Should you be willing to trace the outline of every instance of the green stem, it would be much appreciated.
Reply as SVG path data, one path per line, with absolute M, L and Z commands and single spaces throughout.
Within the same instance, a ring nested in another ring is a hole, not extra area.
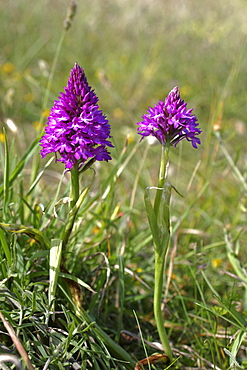
M 166 253 L 169 245 L 170 235 L 170 220 L 169 213 L 170 193 L 171 189 L 166 184 L 169 165 L 169 142 L 165 145 L 162 145 L 162 150 L 157 190 L 154 203 L 154 211 L 159 229 L 160 237 L 158 245 L 155 246 L 155 266 L 154 289 L 154 315 L 158 332 L 165 353 L 172 361 L 172 352 L 164 325 L 164 320 L 162 316 L 162 311 L 161 307 L 163 289 L 164 271 Z
M 169 144 L 165 145 L 162 145 L 162 150 L 160 166 L 158 182 L 158 188 L 156 194 L 154 205 L 154 210 L 156 215 L 158 215 L 159 208 L 160 204 L 165 181 L 167 177 L 169 165 Z
M 163 287 L 164 267 L 164 258 L 160 256 L 156 251 L 155 253 L 155 270 L 154 293 L 154 315 L 158 332 L 164 351 L 164 353 L 168 356 L 171 361 L 172 359 L 172 351 L 169 342 L 164 324 L 164 320 L 162 316 L 161 304 L 162 298 Z M 168 240 L 169 242 L 169 237 Z
M 82 191 L 78 198 L 78 200 L 77 197 L 77 192 L 76 188 L 74 189 L 75 197 L 71 203 L 73 202 L 74 203 L 75 201 L 77 198 L 76 204 L 71 209 L 69 213 L 65 228 L 64 227 L 62 238 L 61 238 L 63 242 L 63 249 L 65 249 L 69 239 L 71 233 L 73 229 L 74 223 L 78 212 L 90 189 L 92 184 L 91 182 L 83 191 Z M 73 191 L 70 192 L 73 193 Z
M 63 245 L 63 250 L 65 250 L 67 244 L 74 225 L 75 219 L 79 209 L 79 207 L 75 207 L 80 195 L 79 182 L 79 177 L 78 164 L 75 164 L 73 168 L 71 170 L 71 179 L 70 198 L 72 199 L 70 203 L 70 210 L 66 224 L 64 228 L 62 237 Z
M 71 204 L 71 208 L 70 206 L 71 210 L 75 205 L 79 197 L 79 177 L 78 164 L 75 164 L 73 168 L 71 170 L 71 193 L 70 195 L 72 199 Z

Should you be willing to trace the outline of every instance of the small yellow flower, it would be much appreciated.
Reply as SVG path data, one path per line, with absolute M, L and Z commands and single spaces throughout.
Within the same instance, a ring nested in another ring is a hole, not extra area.
M 123 138 L 126 143 L 126 144 L 130 144 L 135 141 L 136 136 L 135 132 L 132 131 L 134 130 L 130 130 L 130 128 L 126 126 L 122 126 L 121 131 L 121 132 L 124 136 L 124 138 Z
M 36 240 L 32 238 L 31 238 L 29 239 L 28 240 L 28 241 L 31 247 L 32 246 L 36 243 Z
M 42 116 L 45 118 L 47 118 L 50 114 L 50 110 L 51 109 L 47 108 L 42 112 Z
M 130 143 L 134 142 L 134 137 L 133 132 L 128 132 L 127 139 L 128 144 L 132 144 Z
M 0 142 L 4 143 L 5 141 L 5 137 L 3 133 L 1 131 L 0 134 Z
M 140 273 L 144 270 L 141 268 L 137 268 L 136 272 L 139 273 Z
M 117 119 L 121 119 L 123 115 L 123 111 L 122 109 L 118 107 L 119 108 L 115 108 L 113 111 L 113 117 Z
M 10 62 L 6 62 L 8 63 L 4 63 L 1 68 L 3 73 L 8 74 L 14 73 L 13 72 L 15 68 L 14 64 Z
M 92 230 L 93 234 L 96 235 L 99 233 L 100 229 L 98 226 L 94 226 Z
M 221 266 L 222 262 L 222 258 L 214 258 L 216 259 L 212 259 L 211 263 L 213 268 L 217 268 Z
M 32 125 L 36 131 L 38 131 L 42 130 L 44 125 L 39 121 L 36 121 L 32 123 Z

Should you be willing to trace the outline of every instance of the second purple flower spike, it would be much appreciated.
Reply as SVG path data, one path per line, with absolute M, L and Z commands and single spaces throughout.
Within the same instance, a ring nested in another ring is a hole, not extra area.
M 63 162 L 67 170 L 71 170 L 76 163 L 81 167 L 89 159 L 94 158 L 99 161 L 107 161 L 112 159 L 106 147 L 113 147 L 112 143 L 107 139 L 111 138 L 110 133 L 110 126 L 106 117 L 99 108 L 98 104 L 98 98 L 93 89 L 89 86 L 83 69 L 76 63 L 71 71 L 67 86 L 54 103 L 45 129 L 45 133 L 40 141 L 41 148 L 41 156 L 44 157 L 50 153 L 55 153 L 60 156 L 57 160 Z
M 201 143 L 199 138 L 197 136 L 202 132 L 199 128 L 196 116 L 191 114 L 193 109 L 187 109 L 187 104 L 181 99 L 178 87 L 174 87 L 170 92 L 165 100 L 166 101 L 161 101 L 153 107 L 148 108 L 148 113 L 142 116 L 143 121 L 136 123 L 139 125 L 138 129 L 138 133 L 142 136 L 141 140 L 145 137 L 150 135 L 156 137 L 162 145 L 171 145 L 175 147 L 184 138 L 192 142 L 192 145 L 195 149 Z

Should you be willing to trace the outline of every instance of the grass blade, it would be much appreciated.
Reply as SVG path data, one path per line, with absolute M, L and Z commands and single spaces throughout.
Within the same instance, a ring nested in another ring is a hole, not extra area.
M 0 238 L 2 247 L 7 260 L 9 266 L 13 265 L 12 264 L 12 260 L 11 253 L 9 247 L 9 246 L 6 239 L 5 234 L 2 228 L 0 228 Z
M 6 210 L 9 202 L 9 188 L 10 190 L 9 181 L 9 154 L 8 141 L 5 129 L 4 131 L 4 135 L 5 151 L 5 157 L 4 176 L 4 207 Z
M 40 137 L 38 137 L 32 144 L 23 156 L 17 165 L 15 169 L 9 177 L 8 186 L 10 187 L 13 183 L 14 181 L 21 172 L 25 165 L 29 160 L 30 159 L 37 148 Z M 4 191 L 4 186 L 3 184 L 0 188 L 0 197 L 3 193 Z
M 58 239 L 53 239 L 51 242 L 49 270 L 49 285 L 48 296 L 49 306 L 51 306 L 51 310 L 54 311 L 55 309 L 55 296 L 57 285 L 58 276 L 60 271 L 60 266 L 62 255 L 62 240 Z

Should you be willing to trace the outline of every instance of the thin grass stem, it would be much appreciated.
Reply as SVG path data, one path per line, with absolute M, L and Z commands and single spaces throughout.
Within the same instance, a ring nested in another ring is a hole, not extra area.
M 163 290 L 164 264 L 164 258 L 159 255 L 159 253 L 155 252 L 155 274 L 154 297 L 154 314 L 157 328 L 163 348 L 165 353 L 169 358 L 171 361 L 172 359 L 172 353 L 171 349 L 164 324 L 164 321 L 161 308 L 161 305 Z

